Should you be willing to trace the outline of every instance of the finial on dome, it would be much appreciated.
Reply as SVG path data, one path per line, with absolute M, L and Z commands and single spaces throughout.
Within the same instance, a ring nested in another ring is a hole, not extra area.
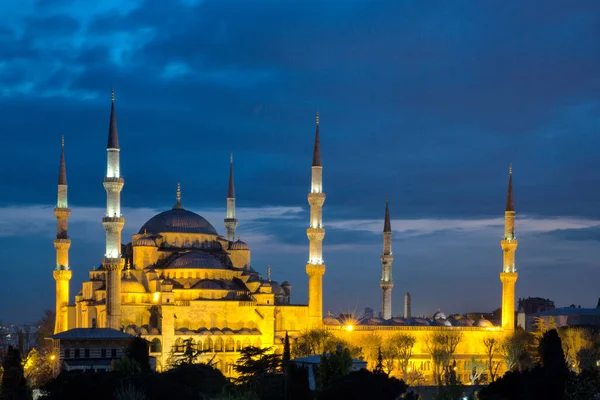
M 179 182 L 177 185 L 176 198 L 176 202 L 174 206 L 173 205 L 173 209 L 182 210 L 184 209 L 181 203 L 181 187 Z
M 267 270 L 267 279 L 270 283 L 271 279 L 271 269 L 270 265 L 268 265 Z
M 237 241 L 240 241 L 241 240 L 240 236 L 238 236 Z

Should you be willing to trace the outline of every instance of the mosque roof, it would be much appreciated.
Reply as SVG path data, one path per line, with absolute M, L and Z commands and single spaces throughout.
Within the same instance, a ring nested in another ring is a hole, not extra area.
M 146 222 L 141 228 L 138 233 L 142 234 L 145 232 L 151 234 L 156 234 L 165 232 L 174 233 L 191 233 L 217 235 L 215 228 L 203 217 L 193 212 L 186 210 L 182 208 L 176 208 L 157 214 Z M 176 205 L 180 205 L 179 201 Z
M 226 269 L 228 266 L 223 265 L 217 257 L 207 253 L 199 251 L 184 253 L 184 254 L 176 258 L 168 263 L 165 268 L 189 268 L 212 269 Z
M 61 340 L 70 339 L 128 339 L 133 338 L 133 336 L 120 331 L 115 329 L 107 328 L 75 328 L 50 336 L 51 339 L 57 339 Z
M 248 250 L 248 245 L 244 242 L 240 240 L 240 238 L 236 241 L 231 244 L 229 249 L 232 250 Z
M 147 291 L 143 284 L 141 284 L 131 273 L 127 272 L 122 279 L 121 284 L 121 293 L 146 293 Z
M 142 236 L 133 242 L 134 247 L 135 246 L 139 246 L 156 247 L 156 243 L 155 240 L 150 237 L 146 236 Z

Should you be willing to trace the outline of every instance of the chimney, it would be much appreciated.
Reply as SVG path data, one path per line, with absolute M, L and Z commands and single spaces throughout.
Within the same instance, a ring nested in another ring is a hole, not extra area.
M 404 318 L 412 318 L 411 311 L 411 296 L 409 292 L 407 292 L 405 296 L 404 313 Z

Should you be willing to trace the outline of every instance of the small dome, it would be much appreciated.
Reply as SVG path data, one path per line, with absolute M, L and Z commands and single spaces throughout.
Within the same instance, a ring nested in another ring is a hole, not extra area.
M 491 322 L 483 317 L 479 319 L 474 323 L 474 326 L 479 327 L 492 327 L 493 325 Z
M 146 236 L 142 236 L 133 242 L 133 246 L 137 246 L 156 247 L 156 242 L 151 238 Z
M 434 320 L 443 319 L 447 319 L 445 315 L 445 314 L 438 310 L 435 314 L 434 312 L 433 318 Z
M 284 287 L 289 287 L 293 286 L 287 281 L 283 281 L 285 282 L 282 282 L 281 286 Z
M 340 321 L 336 318 L 327 316 L 323 318 L 323 324 L 326 325 L 333 325 L 337 326 L 341 325 Z
M 248 245 L 244 242 L 239 239 L 241 238 L 238 238 L 238 240 L 232 243 L 231 244 L 229 248 L 231 250 L 248 250 Z
M 221 281 L 209 279 L 203 279 L 194 284 L 192 288 L 193 289 L 201 289 L 216 290 L 220 290 L 227 289 Z
M 132 275 L 128 272 L 122 279 L 121 284 L 121 293 L 145 293 L 147 292 L 143 284 L 142 284 Z

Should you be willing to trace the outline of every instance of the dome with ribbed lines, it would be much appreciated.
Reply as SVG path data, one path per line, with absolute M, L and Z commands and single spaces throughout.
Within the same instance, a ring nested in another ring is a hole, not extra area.
M 140 234 L 146 233 L 150 234 L 169 233 L 195 233 L 202 234 L 217 235 L 215 228 L 203 217 L 193 212 L 183 209 L 183 207 L 179 208 L 174 208 L 156 215 L 146 222 L 139 231 Z
M 170 262 L 167 266 L 167 268 L 190 268 L 213 269 L 226 269 L 227 267 L 222 264 L 220 260 L 213 256 L 207 253 L 195 251 L 196 252 L 192 252 L 186 253 L 182 255 Z

